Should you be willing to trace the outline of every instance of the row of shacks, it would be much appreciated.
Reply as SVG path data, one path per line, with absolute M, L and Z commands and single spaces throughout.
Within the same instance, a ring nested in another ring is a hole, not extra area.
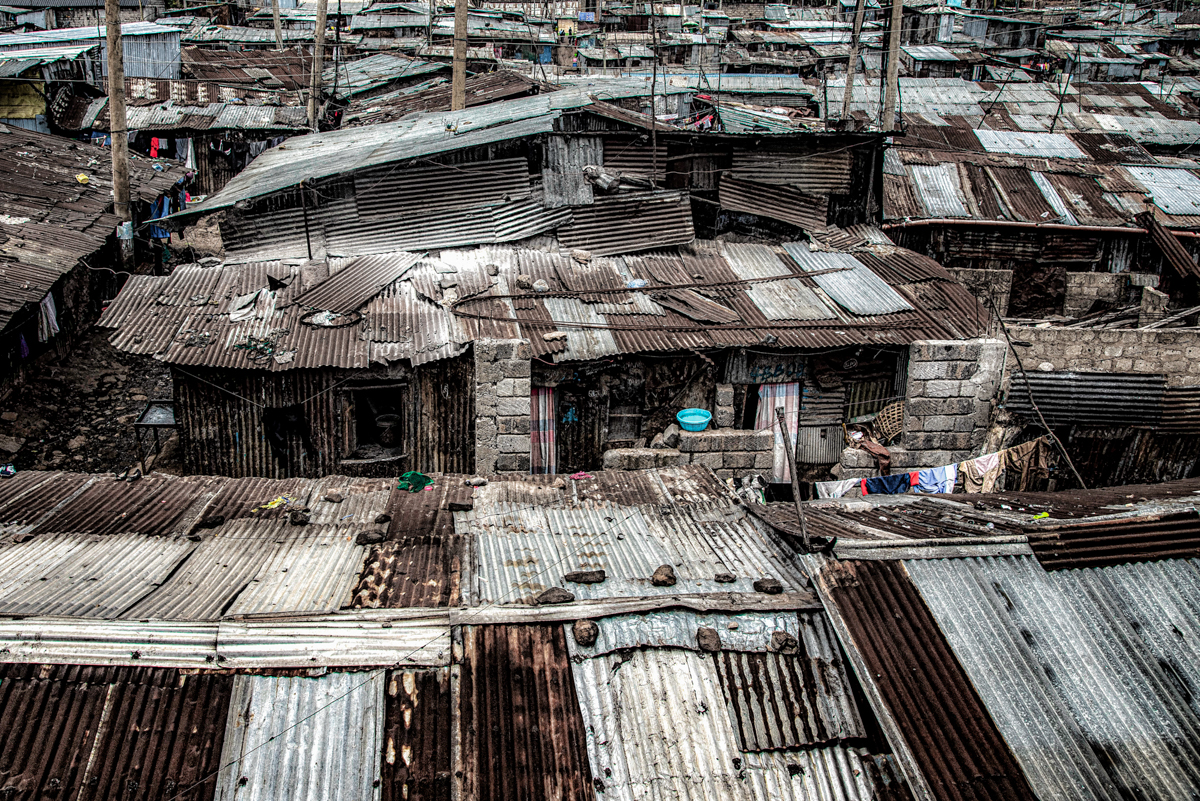
M 974 504 L 912 498 L 910 503 L 808 505 L 815 552 L 800 548 L 794 509 L 736 502 L 705 470 L 662 469 L 589 475 L 561 486 L 515 478 L 472 489 L 459 476 L 435 475 L 432 490 L 414 493 L 371 479 L 292 480 L 147 477 L 133 484 L 78 473 L 23 473 L 0 484 L 0 638 L 5 662 L 0 665 L 0 789 L 15 796 L 358 799 L 851 799 L 1175 799 L 1200 790 L 1200 711 L 1194 706 L 1198 533 L 1193 482 L 1088 493 L 977 495 Z
M 875 135 L 796 131 L 768 136 L 696 135 L 649 123 L 645 115 L 568 90 L 449 113 L 420 113 L 392 122 L 292 139 L 260 156 L 221 191 L 176 216 L 176 226 L 202 215 L 218 215 L 227 261 L 216 267 L 182 266 L 169 277 L 134 277 L 101 319 L 117 348 L 171 364 L 184 463 L 188 472 L 268 476 L 474 469 L 478 386 L 499 387 L 510 416 L 531 416 L 531 398 L 542 394 L 549 405 L 538 418 L 556 442 L 559 470 L 599 468 L 605 450 L 652 440 L 687 403 L 714 409 L 717 384 L 734 384 L 733 419 L 722 424 L 742 431 L 770 427 L 771 398 L 785 402 L 794 421 L 820 427 L 829 446 L 815 463 L 836 463 L 844 418 L 874 413 L 903 393 L 907 347 L 917 339 L 965 339 L 988 331 L 988 312 L 936 262 L 896 246 L 866 223 L 880 199 L 882 161 Z M 479 341 L 524 340 L 531 346 L 520 375 L 496 377 L 477 372 Z M 502 433 L 531 439 L 529 428 Z
M 43 354 L 64 358 L 81 335 L 91 328 L 103 300 L 115 296 L 121 285 L 115 272 L 122 269 L 111 197 L 111 174 L 101 152 L 55 137 L 0 125 L 0 365 L 0 397 L 10 391 Z M 150 220 L 152 208 L 165 196 L 179 196 L 183 171 L 166 163 L 136 161 L 131 164 L 131 194 L 136 221 Z M 146 256 L 145 238 L 135 241 L 136 253 Z

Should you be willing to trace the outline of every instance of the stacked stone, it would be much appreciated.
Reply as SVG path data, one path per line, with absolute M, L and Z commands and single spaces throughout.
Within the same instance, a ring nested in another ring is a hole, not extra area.
M 1194 331 L 1163 329 L 1140 330 L 1132 329 L 1108 330 L 1085 329 L 1014 327 L 1009 330 L 1014 339 L 1030 343 L 1030 347 L 1021 347 L 1021 357 L 1027 370 L 1149 374 L 1166 374 L 1170 386 L 1200 386 L 1200 334 Z M 1008 368 L 1010 383 L 1016 370 L 1010 360 Z
M 682 464 L 695 464 L 712 468 L 719 478 L 741 477 L 753 472 L 769 472 L 773 465 L 774 436 L 772 430 L 756 431 L 732 429 L 718 429 L 699 432 L 681 432 L 678 446 Z
M 520 340 L 479 340 L 474 343 L 476 419 L 475 423 L 476 469 L 477 473 L 530 472 L 531 349 L 527 342 Z

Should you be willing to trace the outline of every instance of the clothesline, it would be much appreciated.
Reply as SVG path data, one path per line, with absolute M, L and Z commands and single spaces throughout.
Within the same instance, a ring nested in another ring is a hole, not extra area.
M 995 491 L 1001 478 L 1013 478 L 1013 486 L 1005 486 L 1009 490 L 1022 491 L 1030 489 L 1033 483 L 1049 475 L 1049 443 L 1047 437 L 1041 437 L 1033 441 L 953 464 L 861 479 L 847 479 L 816 483 L 818 498 L 840 498 L 851 494 L 857 489 L 862 495 L 879 494 L 948 494 L 958 491 L 966 493 L 989 493 Z

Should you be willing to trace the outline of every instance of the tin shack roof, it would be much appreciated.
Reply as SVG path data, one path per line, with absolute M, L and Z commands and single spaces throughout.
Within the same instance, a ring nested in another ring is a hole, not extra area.
M 142 277 L 129 283 L 99 322 L 115 330 L 112 341 L 118 348 L 178 364 L 277 371 L 331 367 L 366 369 L 370 364 L 405 359 L 416 364 L 457 356 L 478 337 L 526 338 L 537 353 L 561 361 L 591 360 L 620 353 L 745 346 L 774 338 L 781 347 L 831 347 L 853 343 L 906 344 L 914 340 L 970 337 L 988 316 L 968 292 L 933 261 L 893 245 L 862 243 L 849 252 L 829 252 L 801 242 L 777 247 L 706 242 L 634 256 L 574 258 L 587 243 L 581 239 L 575 251 L 544 251 L 502 245 L 441 252 L 436 256 L 404 252 L 338 259 L 306 269 L 304 260 L 180 267 L 169 277 Z M 546 285 L 544 292 L 519 287 L 519 277 L 525 273 Z
M 102 247 L 118 222 L 111 212 L 111 173 L 106 167 L 107 151 L 85 144 L 21 129 L 4 127 L 0 132 L 0 330 L 26 305 L 38 303 L 61 276 Z M 150 160 L 131 161 L 131 190 L 137 195 L 152 201 L 182 176 L 179 167 L 162 161 L 162 171 L 152 170 Z

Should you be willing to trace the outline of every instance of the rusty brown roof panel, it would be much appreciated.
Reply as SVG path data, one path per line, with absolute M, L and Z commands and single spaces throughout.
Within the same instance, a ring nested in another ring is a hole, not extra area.
M 997 510 L 1007 506 L 1015 511 L 1033 513 L 1047 512 L 1051 518 L 1067 520 L 1102 515 L 1110 515 L 1120 511 L 1127 511 L 1130 504 L 1178 501 L 1183 499 L 1194 500 L 1200 492 L 1200 478 L 1190 478 L 1157 484 L 1134 484 L 1085 490 L 1074 490 L 1054 492 L 1010 492 L 974 495 L 970 500 L 980 509 Z
M 308 87 L 311 58 L 307 59 L 302 48 L 292 47 L 281 50 L 248 50 L 232 51 L 191 46 L 182 48 L 180 52 L 184 74 L 193 79 L 225 84 L 250 85 L 294 91 Z M 271 78 L 265 78 L 264 73 L 269 71 Z
M 686 193 L 670 192 L 641 192 L 596 199 L 592 205 L 575 207 L 573 221 L 559 229 L 559 239 L 564 247 L 588 250 L 594 255 L 618 255 L 689 243 L 695 239 L 689 198 Z
M 6 508 L 15 499 L 29 492 L 38 486 L 61 475 L 55 471 L 21 471 L 0 481 L 0 522 L 6 522 L 4 516 Z
M 1055 212 L 1025 169 L 1009 167 L 988 167 L 987 171 L 991 177 L 998 194 L 1003 200 L 1012 219 L 1028 222 L 1044 222 L 1051 219 L 1057 219 L 1059 215 Z
M 936 801 L 1035 801 L 1035 796 L 1023 772 L 901 563 L 847 561 L 826 563 L 817 577 L 825 596 L 835 606 L 851 641 L 842 644 L 857 653 L 868 675 L 859 678 L 877 688 L 876 696 L 887 709 L 876 709 L 876 715 L 891 718 Z
M 202 513 L 204 518 L 213 520 L 219 517 L 227 521 L 242 518 L 270 519 L 284 516 L 289 513 L 291 504 L 283 503 L 273 506 L 267 506 L 277 498 L 290 498 L 301 504 L 306 504 L 310 493 L 311 480 L 297 478 L 279 479 L 255 478 L 241 478 L 227 481 L 207 505 Z
M 719 186 L 720 204 L 725 208 L 789 223 L 805 230 L 820 230 L 825 229 L 828 215 L 828 196 L 819 196 L 782 186 L 775 186 L 739 180 L 726 176 L 721 179 Z
M 1131 519 L 1112 521 L 1075 521 L 1054 526 L 1052 531 L 1039 532 L 1037 527 L 1028 529 L 1030 546 L 1045 570 L 1101 567 L 1166 559 L 1191 559 L 1200 557 L 1200 518 L 1194 509 L 1150 518 L 1145 520 Z
M 384 696 L 384 732 L 381 793 L 381 801 L 451 801 L 451 749 L 453 716 L 449 668 L 397 671 L 389 672 Z
M 34 523 L 70 498 L 92 480 L 93 476 L 76 473 L 57 473 L 51 475 L 50 479 L 29 487 L 24 492 L 11 498 L 0 511 L 0 523 L 26 525 Z
M 0 795 L 17 798 L 126 799 L 174 798 L 183 801 L 199 801 L 213 798 L 216 769 L 220 762 L 233 676 L 208 673 L 186 675 L 174 669 L 32 665 L 0 665 Z
M 455 535 L 420 534 L 406 536 L 371 547 L 353 594 L 352 607 L 357 608 L 374 608 L 447 607 L 459 605 L 462 552 L 462 537 Z
M 220 484 L 223 479 L 184 478 L 155 474 L 132 483 L 116 481 L 106 476 L 99 477 L 72 502 L 37 526 L 32 533 L 76 533 L 101 535 L 123 533 L 135 533 L 154 536 L 170 533 L 175 524 L 207 487 Z
M 388 254 L 365 256 L 350 260 L 336 273 L 297 297 L 294 302 L 303 308 L 327 310 L 340 314 L 356 311 L 385 287 L 400 278 L 419 258 L 418 254 L 401 252 Z
M 463 797 L 484 801 L 507 801 L 516 797 L 528 801 L 591 801 L 595 798 L 586 746 L 586 736 L 562 625 L 499 625 L 466 628 L 464 635 L 465 658 L 462 668 L 460 721 Z

